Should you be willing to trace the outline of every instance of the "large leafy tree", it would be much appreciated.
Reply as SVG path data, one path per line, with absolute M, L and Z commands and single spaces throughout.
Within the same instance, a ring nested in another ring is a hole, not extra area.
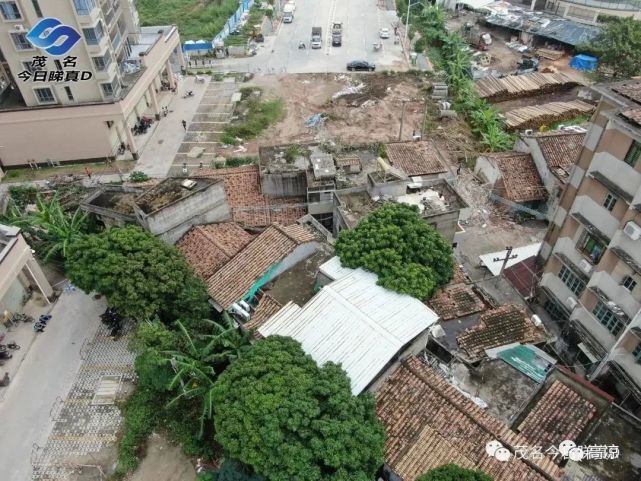
M 375 415 L 373 398 L 369 395 L 352 396 L 350 382 L 341 367 L 329 362 L 320 369 L 312 358 L 303 352 L 299 343 L 291 338 L 272 336 L 256 343 L 243 357 L 231 364 L 215 383 L 212 397 L 217 441 L 222 445 L 227 455 L 253 467 L 256 473 L 271 481 L 370 481 L 382 461 L 384 430 Z
M 213 404 L 212 399 L 214 383 L 218 375 L 228 366 L 230 362 L 238 358 L 249 349 L 249 337 L 240 333 L 229 316 L 224 314 L 224 324 L 219 324 L 213 321 L 206 321 L 213 333 L 194 338 L 179 321 L 177 325 L 183 336 L 182 349 L 164 351 L 165 360 L 175 369 L 175 375 L 168 385 L 169 389 L 179 392 L 169 402 L 167 406 L 171 407 L 183 400 L 197 400 L 201 406 L 199 438 L 204 434 L 205 422 L 211 420 L 213 413 Z
M 598 57 L 600 70 L 606 70 L 611 72 L 613 77 L 620 79 L 629 78 L 641 74 L 641 21 L 629 18 L 612 18 L 602 25 L 601 33 L 588 44 L 580 46 L 580 49 Z
M 98 234 L 84 236 L 76 240 L 68 249 L 66 265 L 69 278 L 79 287 L 88 293 L 94 291 L 106 296 L 110 305 L 114 306 L 123 314 L 138 320 L 158 318 L 167 324 L 182 319 L 206 319 L 209 313 L 208 297 L 203 284 L 196 278 L 177 250 L 134 225 L 122 228 L 114 228 Z
M 30 214 L 23 213 L 18 206 L 12 207 L 3 221 L 19 227 L 32 236 L 45 261 L 55 258 L 65 258 L 69 253 L 70 245 L 89 230 L 88 214 L 77 208 L 72 212 L 66 211 L 60 203 L 56 193 L 47 201 L 38 194 L 36 198 L 36 211 Z
M 447 464 L 431 470 L 426 473 L 417 479 L 417 481 L 493 481 L 491 477 L 481 471 L 466 469 L 454 464 Z
M 452 249 L 446 240 L 420 217 L 417 207 L 404 204 L 387 203 L 362 220 L 354 230 L 342 230 L 336 243 L 336 250 L 344 266 L 353 268 L 362 267 L 379 275 L 379 284 L 395 291 L 408 294 L 423 300 L 431 296 L 435 290 L 451 280 L 453 269 Z

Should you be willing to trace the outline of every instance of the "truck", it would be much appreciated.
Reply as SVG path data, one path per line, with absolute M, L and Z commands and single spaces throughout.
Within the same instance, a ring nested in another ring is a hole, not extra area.
M 320 27 L 312 27 L 311 40 L 311 48 L 314 49 L 318 49 L 322 47 L 322 28 Z
M 287 3 L 283 8 L 283 23 L 292 23 L 294 16 L 295 5 L 290 3 Z
M 342 22 L 333 22 L 332 29 L 332 46 L 341 46 L 342 44 Z

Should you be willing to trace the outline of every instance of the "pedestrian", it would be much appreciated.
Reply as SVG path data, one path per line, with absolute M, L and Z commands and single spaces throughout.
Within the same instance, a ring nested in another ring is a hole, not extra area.
M 187 123 L 185 120 L 182 120 L 182 125 L 185 131 L 186 131 L 186 127 Z
M 398 33 L 398 26 L 394 26 L 394 34 L 397 35 Z
M 459 163 L 457 170 L 457 175 L 460 175 L 461 170 L 462 166 L 462 163 Z
M 89 179 L 91 179 L 92 175 L 91 171 L 86 167 L 85 168 L 85 172 Z

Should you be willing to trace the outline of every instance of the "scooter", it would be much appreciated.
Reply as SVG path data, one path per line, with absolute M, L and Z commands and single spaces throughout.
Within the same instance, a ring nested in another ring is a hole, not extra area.
M 183 96 L 183 99 L 190 98 L 188 97 L 192 97 L 194 96 L 194 92 L 190 90 L 191 91 L 187 91 Z
M 306 47 L 305 43 L 301 41 L 300 43 L 299 41 L 298 48 L 301 49 L 306 49 Z

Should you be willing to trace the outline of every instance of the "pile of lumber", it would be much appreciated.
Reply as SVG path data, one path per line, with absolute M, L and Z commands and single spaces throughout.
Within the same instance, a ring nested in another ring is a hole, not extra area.
M 476 88 L 480 97 L 490 101 L 502 101 L 522 97 L 541 94 L 558 90 L 567 89 L 576 86 L 579 82 L 562 73 L 531 73 L 520 75 L 512 75 L 501 78 L 489 77 L 485 77 L 476 82 Z
M 540 48 L 535 50 L 535 52 L 539 57 L 544 58 L 555 61 L 563 57 L 564 53 L 563 51 L 546 49 L 544 48 Z
M 538 105 L 524 107 L 505 112 L 505 119 L 506 129 L 509 131 L 532 128 L 533 129 L 556 122 L 572 119 L 578 116 L 590 113 L 596 110 L 594 106 L 585 102 L 577 100 L 566 102 L 554 102 Z

